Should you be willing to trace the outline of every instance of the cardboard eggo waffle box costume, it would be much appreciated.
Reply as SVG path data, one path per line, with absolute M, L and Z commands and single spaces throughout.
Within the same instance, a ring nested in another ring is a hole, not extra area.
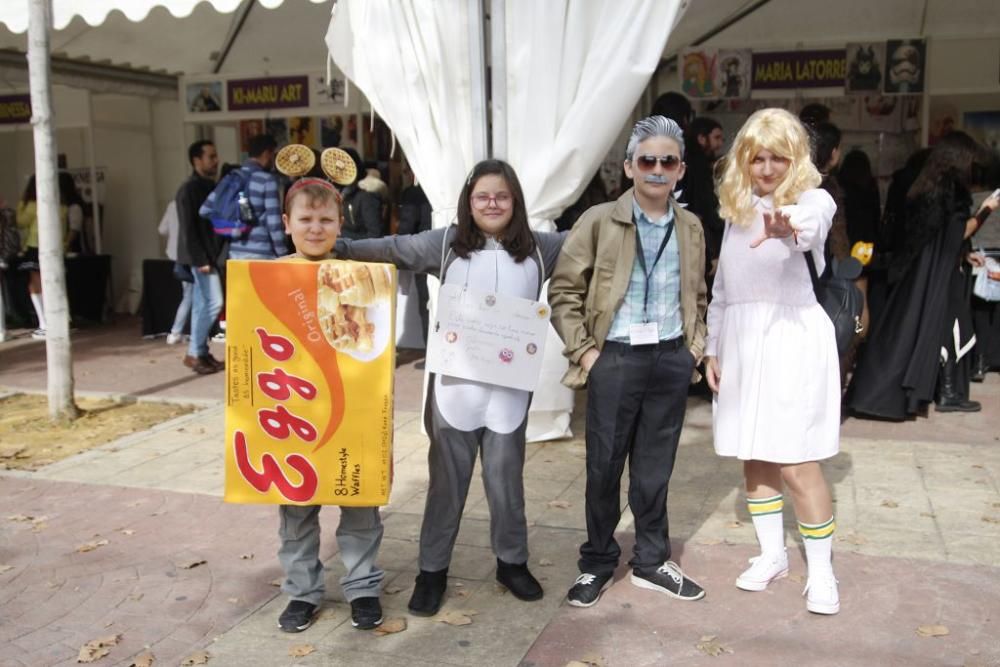
M 391 486 L 396 272 L 392 265 L 331 260 L 329 261 L 229 261 L 227 291 L 225 501 L 237 503 L 369 506 L 387 505 Z

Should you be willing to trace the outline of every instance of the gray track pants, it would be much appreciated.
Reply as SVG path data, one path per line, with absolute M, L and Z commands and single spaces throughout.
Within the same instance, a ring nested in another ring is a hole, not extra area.
M 420 538 L 419 568 L 428 571 L 438 571 L 449 567 L 477 455 L 482 452 L 482 476 L 491 518 L 491 545 L 496 556 L 507 563 L 518 564 L 527 562 L 528 556 L 523 480 L 527 415 L 516 431 L 501 435 L 483 427 L 474 431 L 461 431 L 449 425 L 438 411 L 431 389 L 425 414 L 425 424 L 430 437 L 428 460 L 430 480 Z
M 323 565 L 319 558 L 320 539 L 319 506 L 303 506 L 281 505 L 279 509 L 281 545 L 277 557 L 286 576 L 281 588 L 292 600 L 301 600 L 319 606 L 325 592 Z M 364 597 L 377 597 L 384 573 L 375 562 L 383 534 L 383 527 L 377 507 L 341 507 L 336 536 L 341 559 L 347 570 L 340 583 L 345 599 L 349 601 Z

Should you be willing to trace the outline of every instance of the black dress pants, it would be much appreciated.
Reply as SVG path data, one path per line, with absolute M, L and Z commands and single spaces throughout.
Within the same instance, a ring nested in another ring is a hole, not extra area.
M 613 535 L 621 515 L 620 496 L 621 477 L 628 458 L 630 479 L 628 501 L 635 519 L 636 538 L 633 558 L 628 562 L 634 569 L 649 570 L 660 566 L 670 555 L 666 504 L 668 488 L 684 418 L 688 388 L 695 360 L 681 338 L 653 345 L 634 346 L 608 341 L 589 375 L 586 435 L 586 516 L 588 539 L 580 548 L 580 572 L 605 575 L 614 572 L 622 551 Z

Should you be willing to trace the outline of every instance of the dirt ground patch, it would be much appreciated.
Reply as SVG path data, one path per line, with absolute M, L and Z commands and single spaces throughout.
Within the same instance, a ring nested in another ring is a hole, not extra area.
M 19 394 L 0 399 L 0 469 L 33 470 L 76 454 L 113 441 L 122 436 L 149 428 L 157 424 L 194 411 L 196 406 L 153 402 L 122 402 L 110 399 L 77 398 L 82 414 L 76 421 L 65 423 L 52 423 L 48 418 L 46 396 Z

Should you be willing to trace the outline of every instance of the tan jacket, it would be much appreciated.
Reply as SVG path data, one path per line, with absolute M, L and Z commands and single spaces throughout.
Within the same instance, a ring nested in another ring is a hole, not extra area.
M 633 221 L 633 190 L 629 189 L 615 201 L 590 208 L 579 218 L 565 241 L 551 280 L 548 293 L 553 325 L 565 344 L 564 354 L 571 362 L 562 382 L 572 388 L 580 388 L 586 385 L 587 373 L 579 364 L 581 356 L 591 348 L 602 349 L 614 317 L 624 300 L 635 260 L 635 225 Z M 685 343 L 697 360 L 701 360 L 705 346 L 707 298 L 704 276 L 705 248 L 703 228 L 697 216 L 679 206 L 671 199 L 680 258 L 680 305 Z M 701 377 L 696 371 L 692 381 L 696 381 Z

